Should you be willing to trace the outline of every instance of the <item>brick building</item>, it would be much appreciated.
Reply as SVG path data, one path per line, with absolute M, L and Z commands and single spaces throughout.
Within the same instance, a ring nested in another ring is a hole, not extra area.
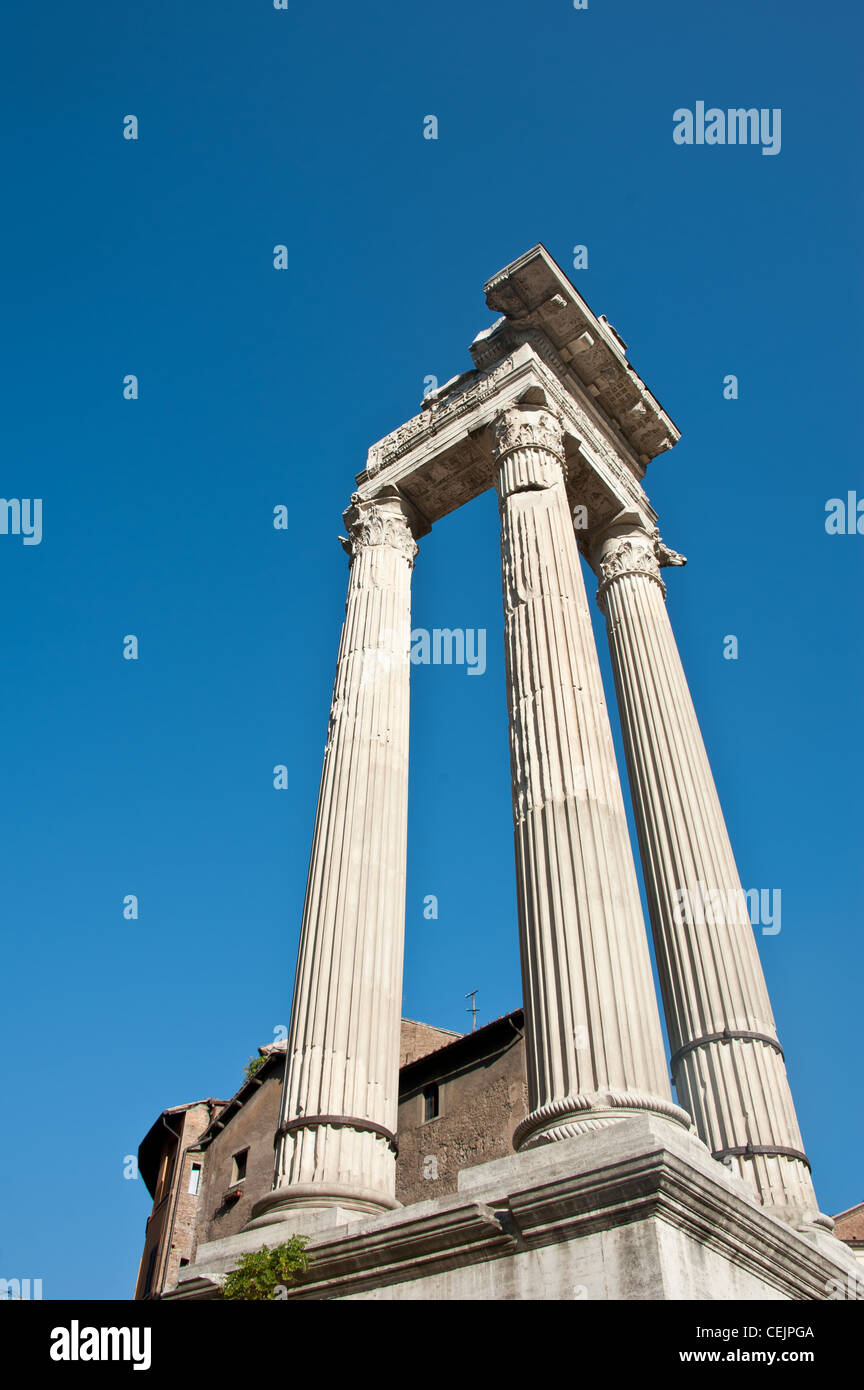
M 179 1267 L 190 1262 L 190 1251 L 195 1248 L 199 1210 L 199 1196 L 203 1163 L 201 1141 L 212 1121 L 226 1103 L 210 1098 L 163 1111 L 138 1148 L 138 1169 L 153 1200 L 153 1208 L 147 1222 L 144 1247 L 135 1292 L 135 1299 L 147 1298 L 176 1283 Z
M 273 1137 L 278 1125 L 285 1063 L 285 1043 L 259 1047 L 260 1065 L 228 1101 L 209 1099 L 167 1109 L 159 1116 L 139 1147 L 138 1167 L 153 1201 L 134 1298 L 154 1299 L 176 1284 L 180 1268 L 192 1262 L 199 1244 L 238 1233 L 248 1221 L 255 1202 L 271 1189 L 274 1161 Z M 405 1205 L 455 1192 L 459 1170 L 512 1153 L 512 1134 L 528 1111 L 521 1009 L 463 1035 L 404 1018 L 401 1033 L 396 1196 Z
M 458 1174 L 462 1169 L 512 1154 L 512 1133 L 528 1112 L 521 1011 L 516 1011 L 461 1037 L 455 1036 L 432 1051 L 404 1063 L 401 1068 L 397 1134 L 399 1146 L 396 1168 L 396 1197 L 405 1205 L 456 1192 Z
M 864 1265 L 864 1201 L 838 1214 L 835 1218 L 834 1234 L 847 1245 L 858 1260 Z

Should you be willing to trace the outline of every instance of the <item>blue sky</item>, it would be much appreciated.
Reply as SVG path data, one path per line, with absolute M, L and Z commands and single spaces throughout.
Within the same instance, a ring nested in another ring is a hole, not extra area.
M 575 286 L 623 335 L 635 366 L 684 433 L 645 479 L 667 543 L 690 557 L 687 569 L 668 572 L 669 606 L 746 886 L 782 889 L 782 932 L 758 940 L 822 1208 L 834 1212 L 862 1200 L 860 1086 L 861 536 L 825 534 L 826 499 L 864 488 L 860 466 L 859 19 L 848 4 L 595 0 L 580 13 L 565 1 L 311 6 L 259 0 L 70 6 L 54 0 L 6 16 L 1 131 L 4 173 L 2 495 L 43 498 L 42 544 L 1 535 L 0 840 L 5 946 L 0 1029 L 7 1139 L 1 1148 L 0 1276 L 43 1278 L 45 1297 L 127 1298 L 133 1289 L 150 1199 L 122 1166 L 163 1107 L 236 1090 L 245 1061 L 287 1018 L 346 576 L 340 518 L 370 444 L 417 412 L 427 374 L 442 381 L 470 366 L 467 345 L 490 321 L 483 281 L 540 240 L 567 272 L 577 243 L 590 251 Z M 481 1023 L 520 1004 L 496 507 L 488 493 L 423 539 L 414 578 L 414 625 L 488 629 L 488 669 L 414 667 L 405 1014 L 453 1028 L 470 1027 L 464 994 L 477 987 Z M 696 104 L 782 109 L 782 150 L 674 145 L 672 112 Z M 125 634 L 140 637 L 140 660 L 122 660 Z M 140 399 L 122 400 L 125 374 L 139 376 Z M 139 140 L 122 139 L 123 116 L 139 116 Z M 722 399 L 725 374 L 739 376 L 739 400 Z M 423 896 L 438 895 L 439 920 L 423 919 Z M 289 767 L 289 790 L 273 790 L 272 768 Z M 289 530 L 272 529 L 275 505 L 289 507 Z M 122 916 L 127 893 L 140 897 L 139 921 Z M 738 635 L 739 660 L 723 660 L 725 635 Z M 289 270 L 272 269 L 277 243 L 289 247 Z M 439 140 L 422 139 L 425 115 L 438 116 Z M 610 675 L 599 613 L 595 614 L 604 676 Z

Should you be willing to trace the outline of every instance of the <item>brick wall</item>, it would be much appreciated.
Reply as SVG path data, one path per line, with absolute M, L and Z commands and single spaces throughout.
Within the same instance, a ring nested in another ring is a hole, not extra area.
M 408 1019 L 403 1019 L 401 1024 L 400 1047 L 400 1068 L 450 1043 L 460 1036 L 458 1033 Z
M 278 1125 L 282 1091 L 284 1055 L 270 1063 L 260 1086 L 254 1089 L 245 1102 L 207 1147 L 198 1224 L 198 1244 L 237 1233 L 249 1219 L 255 1202 L 272 1189 L 275 1153 L 273 1139 Z M 234 1189 L 241 1192 L 239 1199 L 225 1203 L 224 1196 L 231 1188 L 233 1154 L 248 1148 L 246 1179 Z
M 163 1252 L 160 1288 L 169 1288 L 177 1282 L 181 1259 L 193 1262 L 196 1245 L 196 1231 L 200 1199 L 201 1182 L 197 1196 L 189 1193 L 189 1182 L 193 1163 L 203 1163 L 203 1153 L 186 1151 L 188 1145 L 197 1143 L 210 1121 L 211 1115 L 209 1106 L 201 1102 L 192 1106 L 186 1111 L 181 1140 L 181 1159 L 172 1184 L 171 1210 L 168 1214 L 165 1233 L 167 1248 Z
M 471 1034 L 440 1057 L 416 1064 L 404 1077 L 398 1120 L 399 1151 L 396 1196 L 405 1205 L 456 1192 L 459 1170 L 512 1154 L 512 1134 L 529 1111 L 523 1039 L 504 1019 L 501 1026 L 493 1025 L 475 1035 L 477 1044 L 470 1043 Z M 424 1092 L 430 1084 L 438 1084 L 438 1117 L 426 1121 Z

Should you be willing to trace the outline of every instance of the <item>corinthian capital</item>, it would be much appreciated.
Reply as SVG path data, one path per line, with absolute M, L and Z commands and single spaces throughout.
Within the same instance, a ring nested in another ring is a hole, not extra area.
M 340 537 L 341 542 L 352 561 L 365 547 L 384 546 L 397 550 L 409 565 L 413 565 L 414 559 L 418 551 L 404 501 L 397 495 L 364 500 L 355 493 L 343 517 L 348 530 L 348 537 Z
M 514 450 L 526 448 L 542 449 L 553 454 L 564 462 L 563 423 L 558 413 L 549 409 L 515 405 L 507 407 L 496 416 L 493 425 L 493 450 L 498 461 Z
M 624 575 L 641 575 L 651 578 L 665 590 L 660 574 L 661 567 L 686 565 L 686 558 L 664 544 L 657 528 L 649 530 L 639 525 L 620 524 L 611 527 L 601 536 L 594 547 L 593 566 L 600 581 L 598 600 L 612 581 Z

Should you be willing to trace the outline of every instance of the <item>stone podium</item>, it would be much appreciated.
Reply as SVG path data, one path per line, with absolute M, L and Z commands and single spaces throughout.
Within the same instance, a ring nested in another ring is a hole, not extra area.
M 685 562 L 663 542 L 642 480 L 650 461 L 676 444 L 680 433 L 626 359 L 626 346 L 603 316 L 597 319 L 542 246 L 538 245 L 486 284 L 486 303 L 501 316 L 470 345 L 474 366 L 425 398 L 420 413 L 371 448 L 347 511 L 348 593 L 322 773 L 293 999 L 273 1188 L 240 1235 L 202 1247 L 172 1297 L 209 1297 L 242 1252 L 306 1232 L 312 1265 L 291 1298 L 825 1298 L 855 1263 L 818 1209 L 754 937 L 722 813 L 669 620 L 661 570 Z M 410 584 L 420 538 L 449 513 L 491 487 L 499 502 L 517 900 L 530 1112 L 514 1134 L 514 1156 L 462 1171 L 458 1195 L 399 1209 L 394 1182 L 407 840 Z M 673 1099 L 619 777 L 580 558 L 593 567 L 607 628 L 676 1091 Z M 679 905 L 707 885 L 733 907 L 723 922 L 693 923 Z

